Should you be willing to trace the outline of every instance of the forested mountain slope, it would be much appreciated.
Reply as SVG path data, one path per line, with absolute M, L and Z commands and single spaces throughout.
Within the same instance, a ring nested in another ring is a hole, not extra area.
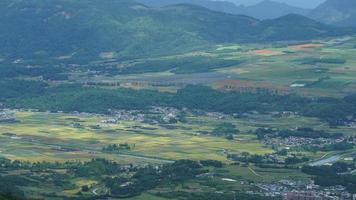
M 191 4 L 200 6 L 216 11 L 233 14 L 245 15 L 253 17 L 259 19 L 272 19 L 280 17 L 284 15 L 293 14 L 307 15 L 310 11 L 309 9 L 305 9 L 296 7 L 283 3 L 273 1 L 269 0 L 265 0 L 255 5 L 247 6 L 241 5 L 237 5 L 231 2 L 225 1 L 200 0 L 199 0 L 136 0 L 136 1 L 144 4 L 151 7 L 160 7 L 179 4 Z
M 202 7 L 187 4 L 177 5 L 161 8 L 149 8 L 141 4 L 126 0 L 20 0 L 3 0 L 0 4 L 0 57 L 23 57 L 40 56 L 44 57 L 53 56 L 76 55 L 97 56 L 103 52 L 115 52 L 119 58 L 127 58 L 166 54 L 187 51 L 204 46 L 220 43 L 245 42 L 258 42 L 284 40 L 296 40 L 344 34 L 344 30 L 331 28 L 308 19 L 297 15 L 291 15 L 274 20 L 262 21 L 246 16 L 228 14 L 212 11 Z
M 313 19 L 320 21 L 324 23 L 331 24 L 337 26 L 356 26 L 356 1 L 352 0 L 327 0 L 327 1 L 319 6 L 315 9 L 314 9 L 310 15 Z

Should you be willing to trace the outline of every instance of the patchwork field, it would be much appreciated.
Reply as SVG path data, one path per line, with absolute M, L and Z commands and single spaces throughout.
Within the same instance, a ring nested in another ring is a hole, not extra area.
M 181 159 L 203 159 L 207 157 L 218 160 L 226 160 L 226 156 L 222 151 L 237 152 L 252 152 L 258 154 L 262 154 L 272 152 L 272 149 L 264 148 L 252 135 L 240 136 L 249 140 L 245 141 L 229 141 L 224 138 L 209 136 L 196 135 L 200 131 L 209 131 L 213 127 L 208 123 L 214 123 L 212 119 L 205 121 L 205 119 L 192 119 L 191 123 L 185 124 L 177 124 L 172 127 L 165 127 L 134 121 L 121 121 L 117 124 L 106 124 L 101 122 L 106 119 L 104 116 L 56 114 L 46 113 L 16 112 L 17 122 L 9 124 L 0 123 L 1 137 L 0 155 L 9 158 L 14 159 L 34 161 L 53 161 L 80 160 L 90 159 L 94 157 L 103 157 L 115 160 L 131 162 L 140 160 L 145 161 L 165 161 Z M 131 151 L 120 154 L 107 154 L 99 152 L 105 145 L 112 144 L 121 144 L 126 143 L 134 146 Z
M 83 98 L 91 98 L 89 90 L 95 95 L 106 94 L 97 92 L 104 87 L 110 100 L 86 105 L 84 112 L 91 112 L 91 105 L 96 108 L 92 114 L 75 112 L 83 105 L 79 103 L 67 102 L 60 106 L 48 102 L 49 97 L 36 99 L 30 95 L 27 103 L 42 111 L 14 110 L 20 107 L 22 98 L 10 102 L 13 110 L 5 109 L 1 110 L 0 131 L 0 158 L 6 158 L 13 161 L 13 170 L 2 169 L 7 176 L 16 176 L 29 180 L 36 180 L 37 187 L 25 186 L 21 188 L 28 197 L 36 198 L 60 196 L 69 197 L 97 197 L 111 193 L 116 188 L 110 188 L 107 178 L 112 176 L 111 172 L 104 175 L 94 175 L 89 172 L 100 169 L 101 158 L 130 166 L 132 171 L 120 173 L 124 187 L 137 171 L 136 167 L 173 165 L 183 159 L 198 161 L 211 160 L 221 161 L 222 167 L 207 167 L 213 176 L 200 174 L 177 184 L 157 185 L 154 189 L 148 185 L 147 189 L 135 194 L 132 200 L 167 199 L 175 199 L 176 196 L 161 196 L 178 193 L 182 195 L 209 194 L 225 194 L 231 199 L 235 193 L 230 191 L 254 191 L 262 195 L 268 193 L 276 187 L 294 190 L 299 187 L 303 188 L 313 177 L 302 171 L 301 167 L 320 163 L 351 162 L 355 155 L 352 137 L 356 135 L 355 123 L 349 119 L 343 119 L 344 114 L 340 114 L 345 123 L 334 125 L 321 116 L 325 111 L 315 115 L 307 115 L 300 109 L 281 110 L 278 106 L 264 111 L 263 106 L 272 106 L 267 103 L 257 104 L 254 98 L 241 101 L 249 110 L 228 114 L 209 112 L 210 102 L 220 102 L 219 97 L 206 95 L 209 100 L 203 110 L 195 110 L 194 106 L 183 107 L 179 104 L 159 104 L 155 107 L 141 107 L 136 110 L 135 103 L 139 93 L 145 94 L 142 99 L 158 94 L 148 90 L 168 92 L 164 97 L 175 96 L 178 89 L 184 88 L 188 85 L 206 85 L 222 91 L 218 94 L 223 95 L 229 91 L 241 91 L 232 101 L 240 102 L 239 98 L 257 93 L 281 94 L 280 98 L 289 96 L 283 94 L 296 94 L 303 97 L 335 97 L 340 98 L 356 92 L 356 39 L 351 37 L 337 39 L 308 41 L 296 44 L 226 44 L 191 53 L 154 58 L 123 61 L 116 60 L 115 55 L 110 53 L 101 55 L 101 60 L 79 65 L 72 64 L 73 69 L 66 73 L 69 79 L 57 81 L 36 76 L 32 77 L 21 77 L 17 79 L 44 81 L 47 90 L 61 90 L 66 87 L 56 88 L 67 83 L 81 85 L 75 91 L 88 90 L 88 95 Z M 91 169 L 82 177 L 79 172 L 73 173 L 71 163 L 82 165 L 79 169 Z M 48 172 L 42 169 L 36 173 L 31 168 L 46 166 L 46 161 L 57 166 Z M 19 169 L 14 160 L 19 160 L 23 163 L 36 163 L 30 168 Z M 116 91 L 120 91 L 125 98 L 112 99 Z M 129 108 L 115 107 L 117 103 L 128 102 Z M 146 91 L 123 90 L 109 90 L 119 88 L 128 88 Z M 152 98 L 152 103 L 162 100 L 157 95 L 157 99 Z M 42 108 L 39 102 L 43 102 L 49 106 Z M 313 137 L 306 134 L 326 134 Z M 66 100 L 65 92 L 59 101 Z M 290 136 L 282 137 L 280 131 Z M 138 106 L 147 102 L 137 101 Z M 196 97 L 188 95 L 188 101 Z M 7 120 L 8 116 L 13 116 L 14 120 Z M 66 161 L 90 161 L 88 162 L 68 162 Z M 93 114 L 108 112 L 112 114 Z M 170 101 L 177 101 L 174 97 Z M 314 116 L 319 118 L 305 117 Z
M 174 92 L 178 89 L 188 84 L 203 84 L 210 85 L 216 88 L 243 91 L 259 88 L 265 88 L 278 91 L 282 93 L 297 93 L 304 96 L 326 96 L 339 97 L 355 91 L 356 62 L 355 53 L 356 40 L 353 36 L 344 38 L 317 40 L 294 44 L 283 44 L 275 43 L 271 44 L 227 45 L 219 45 L 214 49 L 179 55 L 121 62 L 115 60 L 112 64 L 117 65 L 120 69 L 128 71 L 125 76 L 85 75 L 77 76 L 73 74 L 72 80 L 82 82 L 91 81 L 97 83 L 121 83 L 120 87 L 125 87 L 137 89 L 157 89 L 161 91 L 167 91 Z M 149 72 L 144 70 L 148 68 L 153 70 Z M 228 84 L 221 86 L 226 80 Z
M 132 120 L 123 120 L 116 123 L 104 123 L 110 116 L 99 115 L 32 112 L 15 111 L 16 122 L 0 124 L 0 155 L 14 160 L 37 161 L 52 161 L 85 160 L 101 157 L 126 163 L 155 162 L 168 162 L 180 159 L 191 159 L 198 160 L 208 158 L 227 162 L 226 153 L 235 153 L 248 152 L 252 154 L 264 154 L 274 152 L 270 149 L 262 146 L 257 139 L 255 135 L 250 133 L 260 127 L 278 127 L 282 129 L 288 129 L 296 127 L 310 127 L 331 132 L 342 132 L 350 135 L 354 135 L 354 129 L 346 127 L 341 127 L 334 129 L 316 119 L 302 117 L 295 115 L 284 117 L 274 117 L 270 115 L 251 115 L 244 118 L 236 118 L 225 116 L 222 120 L 213 116 L 199 115 L 189 115 L 186 123 L 168 124 L 155 124 Z M 232 141 L 225 138 L 201 133 L 209 133 L 218 125 L 224 122 L 232 123 L 242 132 Z M 105 153 L 101 149 L 110 144 L 124 144 L 125 142 L 131 146 L 131 150 L 118 153 Z

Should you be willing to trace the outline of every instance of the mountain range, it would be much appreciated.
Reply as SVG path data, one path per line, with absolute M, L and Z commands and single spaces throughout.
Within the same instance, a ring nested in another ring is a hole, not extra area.
M 252 1 L 256 4 L 251 3 L 247 6 L 242 4 L 244 1 L 237 0 L 233 1 L 228 1 L 220 0 L 222 1 L 204 0 L 138 0 L 136 1 L 152 7 L 160 7 L 178 4 L 191 4 L 201 6 L 216 11 L 238 15 L 247 15 L 261 20 L 266 19 L 273 19 L 290 14 L 297 14 L 309 17 L 320 22 L 336 26 L 356 26 L 356 0 L 326 0 L 325 2 L 317 1 L 322 3 L 314 9 L 308 9 L 292 6 L 290 4 L 278 2 L 274 0 Z
M 272 19 L 280 17 L 288 14 L 292 14 L 307 15 L 310 11 L 309 9 L 305 9 L 292 6 L 287 4 L 269 0 L 265 0 L 254 5 L 247 6 L 241 5 L 237 5 L 229 1 L 222 1 L 200 0 L 136 0 L 137 2 L 153 7 L 160 7 L 178 4 L 191 4 L 200 6 L 216 11 L 233 14 L 243 15 L 247 15 L 253 17 L 257 19 Z
M 273 0 L 273 1 L 285 3 L 292 6 L 303 8 L 312 9 L 316 7 L 325 1 L 326 0 Z M 265 0 L 215 0 L 218 1 L 227 1 L 235 3 L 237 5 L 244 5 L 248 6 L 255 5 Z
M 314 19 L 320 21 L 324 23 L 333 25 L 338 26 L 356 26 L 356 1 L 354 0 L 327 0 L 327 1 L 319 6 L 311 12 L 309 16 Z
M 199 6 L 185 4 L 175 5 L 159 8 L 151 8 L 139 3 L 129 0 L 5 0 L 1 0 L 0 5 L 0 57 L 41 57 L 74 55 L 79 56 L 85 56 L 93 58 L 104 52 L 113 52 L 119 58 L 123 59 L 190 51 L 198 48 L 221 43 L 260 42 L 288 40 L 303 40 L 321 37 L 345 34 L 348 30 L 330 27 L 299 15 L 292 14 L 275 19 L 261 21 L 252 17 L 216 12 Z

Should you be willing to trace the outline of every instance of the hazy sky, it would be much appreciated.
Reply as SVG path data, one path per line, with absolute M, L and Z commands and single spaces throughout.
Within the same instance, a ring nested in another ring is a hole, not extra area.
M 292 5 L 300 7 L 309 8 L 313 8 L 320 4 L 321 3 L 325 1 L 326 0 L 273 0 L 276 1 L 283 2 Z M 235 4 L 239 4 L 252 5 L 264 0 L 226 0 L 229 1 L 237 3 Z

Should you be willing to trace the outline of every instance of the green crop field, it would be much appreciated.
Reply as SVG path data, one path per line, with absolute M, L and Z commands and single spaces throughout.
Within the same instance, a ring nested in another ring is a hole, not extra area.
M 17 123 L 0 123 L 0 140 L 2 144 L 0 148 L 0 155 L 14 160 L 37 161 L 52 161 L 85 160 L 97 157 L 101 157 L 128 163 L 150 161 L 154 162 L 184 159 L 200 160 L 205 158 L 226 161 L 225 151 L 230 153 L 247 152 L 254 154 L 261 154 L 272 153 L 271 149 L 262 146 L 257 140 L 255 135 L 248 133 L 260 127 L 278 127 L 284 129 L 299 127 L 313 127 L 332 132 L 341 132 L 353 135 L 353 128 L 342 127 L 333 129 L 316 119 L 297 116 L 292 116 L 281 118 L 277 118 L 270 115 L 252 115 L 247 118 L 235 118 L 229 117 L 223 120 L 207 116 L 193 115 L 188 118 L 188 122 L 175 124 L 168 127 L 136 121 L 121 121 L 117 124 L 108 124 L 101 122 L 108 117 L 102 115 L 74 114 L 31 112 L 16 112 Z M 221 137 L 199 134 L 203 132 L 211 132 L 215 126 L 223 121 L 235 124 L 241 131 L 233 141 Z M 100 152 L 105 145 L 127 143 L 135 146 L 131 150 L 120 154 L 111 154 Z
M 8 124 L 0 123 L 1 133 L 0 139 L 4 145 L 0 147 L 1 155 L 13 159 L 36 161 L 61 161 L 81 159 L 86 160 L 96 156 L 125 161 L 129 161 L 140 160 L 135 155 L 151 158 L 157 158 L 170 160 L 187 159 L 203 159 L 207 157 L 218 160 L 226 160 L 226 156 L 222 152 L 223 149 L 232 152 L 250 152 L 261 154 L 272 152 L 271 149 L 263 147 L 252 137 L 248 142 L 238 141 L 229 141 L 224 138 L 209 136 L 197 136 L 196 132 L 213 129 L 210 123 L 214 123 L 212 119 L 204 124 L 199 124 L 199 120 L 195 119 L 191 120 L 193 124 L 179 124 L 175 125 L 175 129 L 170 129 L 155 125 L 134 121 L 121 121 L 117 124 L 104 124 L 100 122 L 105 119 L 103 116 L 81 116 L 65 114 L 17 112 L 16 116 L 19 122 Z M 109 155 L 101 153 L 95 154 L 91 153 L 100 151 L 102 147 L 108 144 L 119 144 L 126 143 L 136 145 L 128 154 L 134 155 Z M 80 128 L 72 126 L 79 121 L 82 126 Z M 6 132 L 17 135 L 13 137 L 6 136 Z

